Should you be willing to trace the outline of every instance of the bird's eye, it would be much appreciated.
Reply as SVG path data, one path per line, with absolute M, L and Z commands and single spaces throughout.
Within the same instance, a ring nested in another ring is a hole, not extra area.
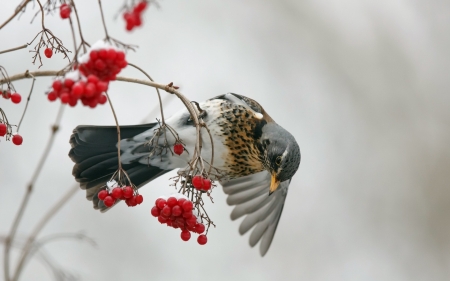
M 279 156 L 277 157 L 275 162 L 277 166 L 280 166 L 282 160 L 281 156 Z

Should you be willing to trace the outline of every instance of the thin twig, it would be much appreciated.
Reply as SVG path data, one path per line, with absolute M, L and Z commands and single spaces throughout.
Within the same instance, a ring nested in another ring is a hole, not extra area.
M 57 201 L 55 205 L 50 209 L 48 211 L 40 221 L 36 225 L 34 229 L 31 233 L 26 242 L 24 248 L 23 246 L 22 254 L 20 258 L 13 277 L 12 280 L 14 281 L 18 280 L 23 268 L 24 264 L 31 249 L 36 238 L 39 233 L 48 222 L 67 202 L 78 190 L 78 183 L 68 190 L 68 191 L 61 199 Z
M 1 51 L 0 50 L 0 54 L 6 53 L 18 50 L 23 49 L 29 46 L 27 45 L 29 44 L 24 44 L 24 45 L 17 47 Z
M 16 15 L 22 11 L 22 9 L 31 1 L 29 0 L 25 0 L 20 6 L 16 8 L 15 13 L 9 18 L 0 26 L 0 30 L 10 22 Z
M 10 252 L 11 244 L 14 239 L 17 229 L 22 218 L 30 197 L 34 185 L 46 160 L 54 141 L 57 130 L 58 132 L 60 121 L 61 121 L 64 105 L 61 105 L 59 110 L 51 132 L 50 138 L 33 175 L 28 185 L 20 206 L 15 218 L 12 226 L 5 243 L 4 252 L 4 270 L 5 280 L 7 281 L 11 280 L 9 275 L 10 263 Z
M 163 126 L 165 124 L 165 120 L 164 115 L 162 103 L 161 96 L 158 88 L 155 88 L 157 92 L 159 101 L 161 115 L 162 121 Z M 150 81 L 154 82 L 154 81 L 149 74 L 139 67 L 131 63 L 128 63 L 128 65 L 137 69 L 143 73 L 143 74 L 147 76 L 147 77 Z
M 28 97 L 27 96 L 27 101 L 22 115 L 17 127 L 17 132 L 19 132 L 20 127 L 24 117 L 27 110 L 28 106 L 31 96 L 31 95 L 33 91 L 34 85 L 36 78 L 31 75 L 29 75 L 33 78 L 32 83 Z
M 71 0 L 71 6 L 73 7 L 74 11 L 77 21 L 78 29 L 80 37 L 83 47 L 83 51 L 86 52 L 86 46 L 82 43 L 86 43 L 83 36 L 82 31 L 78 14 L 76 6 L 73 0 Z
M 121 160 L 120 155 L 120 147 L 121 137 L 120 128 L 116 114 L 110 98 L 110 97 L 106 91 L 105 93 L 108 99 L 108 102 L 112 111 L 116 125 L 118 138 L 118 142 L 117 146 L 118 152 L 118 162 L 119 180 L 120 178 L 120 173 L 122 170 Z
M 109 39 L 109 37 L 105 21 L 104 17 L 104 13 L 103 12 L 101 0 L 98 0 L 98 2 L 100 10 L 102 22 L 104 29 L 106 38 Z

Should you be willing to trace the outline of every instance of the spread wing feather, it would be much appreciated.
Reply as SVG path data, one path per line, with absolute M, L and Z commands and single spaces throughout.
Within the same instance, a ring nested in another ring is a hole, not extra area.
M 262 172 L 232 180 L 221 182 L 224 192 L 228 194 L 227 203 L 230 205 L 236 205 L 231 214 L 231 219 L 233 220 L 246 215 L 239 228 L 240 234 L 244 234 L 248 231 L 253 228 L 249 241 L 250 246 L 254 246 L 260 241 L 260 253 L 263 257 L 270 247 L 272 241 L 281 215 L 289 186 L 290 180 L 281 183 L 275 192 L 269 195 L 269 190 L 271 178 L 270 174 L 266 170 Z

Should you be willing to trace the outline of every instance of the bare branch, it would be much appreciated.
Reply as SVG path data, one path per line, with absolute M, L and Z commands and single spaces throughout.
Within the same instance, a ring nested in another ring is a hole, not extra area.
M 14 239 L 17 229 L 22 218 L 30 197 L 34 185 L 47 158 L 54 141 L 55 135 L 58 130 L 59 126 L 62 116 L 64 105 L 61 105 L 54 123 L 49 140 L 42 156 L 39 162 L 27 188 L 18 211 L 14 220 L 11 228 L 6 240 L 4 250 L 4 264 L 5 280 L 7 281 L 11 280 L 9 275 L 10 263 L 10 252 L 11 244 Z
M 14 14 L 9 18 L 0 26 L 0 30 L 10 22 L 15 16 L 21 12 L 30 1 L 31 0 L 25 0 L 21 5 L 17 7 Z
M 25 262 L 36 238 L 39 233 L 43 228 L 50 220 L 67 202 L 75 193 L 78 189 L 78 184 L 76 184 L 71 188 L 70 188 L 66 194 L 64 194 L 62 198 L 56 202 L 56 204 L 50 209 L 48 211 L 40 221 L 36 225 L 34 229 L 31 233 L 26 242 L 24 247 L 13 277 L 12 280 L 17 281 L 23 268 Z
M 0 54 L 6 53 L 18 50 L 23 49 L 29 46 L 27 45 L 29 44 L 24 44 L 24 45 L 17 47 L 1 51 L 0 50 Z

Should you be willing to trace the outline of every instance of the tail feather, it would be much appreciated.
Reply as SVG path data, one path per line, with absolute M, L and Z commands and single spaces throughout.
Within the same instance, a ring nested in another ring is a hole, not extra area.
M 93 201 L 95 209 L 99 209 L 103 212 L 109 209 L 98 199 L 97 195 L 99 191 L 106 188 L 106 183 L 118 168 L 117 141 L 117 130 L 115 126 L 78 126 L 74 130 L 70 139 L 71 149 L 68 156 L 75 162 L 73 169 L 73 174 L 76 180 L 80 183 L 80 187 L 86 191 L 87 199 Z M 123 164 L 122 168 L 126 170 L 132 182 L 139 188 L 154 179 L 170 171 L 143 164 L 136 161 L 128 164 Z M 121 138 L 126 139 L 131 138 L 143 132 L 153 128 L 158 123 L 153 123 L 134 126 L 120 126 Z

